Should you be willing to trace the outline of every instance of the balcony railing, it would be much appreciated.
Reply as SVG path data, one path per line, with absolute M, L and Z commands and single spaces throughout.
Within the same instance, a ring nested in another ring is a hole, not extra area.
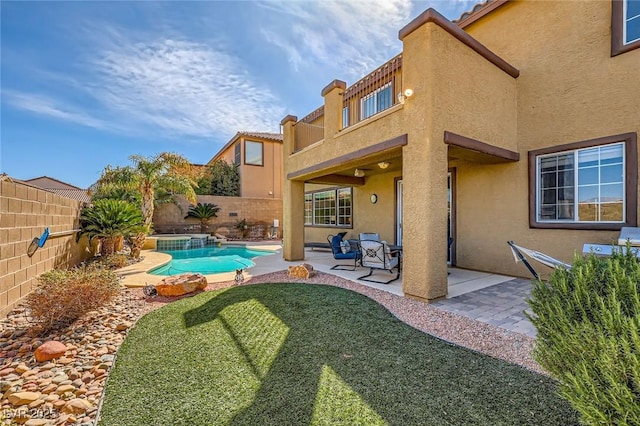
M 322 106 L 317 109 L 300 120 L 294 125 L 295 149 L 296 152 L 305 148 L 323 139 L 324 139 L 324 107 Z
M 342 127 L 346 128 L 355 124 L 391 107 L 399 102 L 396 95 L 402 91 L 402 75 L 401 71 L 402 63 L 402 54 L 399 54 L 377 69 L 346 89 L 343 95 L 343 104 Z

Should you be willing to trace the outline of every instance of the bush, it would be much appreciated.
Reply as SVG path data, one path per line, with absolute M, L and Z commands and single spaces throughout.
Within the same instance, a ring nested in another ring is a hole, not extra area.
M 63 270 L 52 270 L 43 274 L 38 277 L 39 285 L 26 297 L 26 303 L 33 321 L 37 323 L 37 332 L 44 334 L 66 327 L 87 312 L 97 309 L 112 300 L 119 292 L 120 287 L 118 278 L 114 271 L 93 266 L 89 266 Z
M 586 424 L 617 425 L 640 425 L 640 262 L 627 245 L 626 254 L 617 254 L 605 259 L 591 255 L 585 258 L 576 256 L 571 270 L 556 269 L 548 283 L 535 281 L 529 302 L 533 312 L 530 318 L 537 329 L 538 335 L 534 355 L 538 363 L 560 381 L 560 392 L 580 414 L 582 422 Z
M 113 270 L 121 268 L 129 265 L 129 258 L 124 254 L 114 254 L 100 260 L 100 264 L 105 268 Z

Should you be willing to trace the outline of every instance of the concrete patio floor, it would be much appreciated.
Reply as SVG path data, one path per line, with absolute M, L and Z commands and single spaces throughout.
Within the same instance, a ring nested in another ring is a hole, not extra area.
M 496 326 L 535 337 L 535 329 L 522 312 L 527 308 L 525 300 L 529 293 L 530 281 L 525 279 L 456 268 L 449 268 L 448 285 L 448 295 L 445 299 L 430 303 L 432 306 Z M 318 271 L 335 275 L 351 281 L 402 296 L 402 278 L 389 284 L 381 284 L 357 280 L 368 272 L 368 268 L 359 267 L 355 271 L 330 269 L 337 264 L 350 265 L 349 261 L 335 261 L 330 251 L 305 249 L 305 261 L 285 261 L 282 257 L 282 246 L 271 242 L 262 242 L 258 243 L 248 242 L 246 246 L 253 249 L 274 251 L 274 255 L 262 256 L 253 259 L 256 265 L 244 271 L 245 278 L 285 270 L 290 266 L 308 262 Z M 147 271 L 170 261 L 170 256 L 164 253 L 145 250 L 142 255 L 144 259 L 139 263 L 123 268 L 117 272 L 123 277 L 123 284 L 130 287 L 138 287 L 157 283 L 165 277 L 146 273 Z M 235 272 L 207 275 L 209 283 L 234 280 Z M 382 279 L 390 279 L 393 275 L 381 271 L 374 274 Z

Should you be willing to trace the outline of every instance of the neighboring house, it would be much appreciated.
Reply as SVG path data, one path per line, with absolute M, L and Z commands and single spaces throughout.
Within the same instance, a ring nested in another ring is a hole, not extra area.
M 87 189 L 82 189 L 78 187 L 48 176 L 39 177 L 21 181 L 29 185 L 49 191 L 65 197 L 87 203 L 91 203 L 91 196 Z
M 380 233 L 382 239 L 403 245 L 403 288 L 405 295 L 427 300 L 443 297 L 447 292 L 447 259 L 459 267 L 525 277 L 527 271 L 515 263 L 506 242 L 511 240 L 569 262 L 585 243 L 609 243 L 617 239 L 621 226 L 638 226 L 638 162 L 637 141 L 640 130 L 640 2 L 629 0 L 599 1 L 494 1 L 479 5 L 454 24 L 430 8 L 398 32 L 404 46 L 400 54 L 350 87 L 338 79 L 323 88 L 324 105 L 302 120 L 290 115 L 282 120 L 284 135 L 284 259 L 303 260 L 305 241 L 325 241 L 326 234 L 346 231 L 351 239 L 364 231 Z M 447 247 L 448 236 L 455 238 L 450 254 Z
M 220 159 L 230 163 L 238 164 L 240 177 L 240 197 L 281 199 L 283 178 L 282 165 L 282 151 L 283 135 L 278 133 L 238 132 L 207 164 L 212 165 Z

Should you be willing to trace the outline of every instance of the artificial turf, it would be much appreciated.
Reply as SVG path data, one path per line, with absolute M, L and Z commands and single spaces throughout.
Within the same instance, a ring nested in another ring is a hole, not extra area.
M 375 301 L 354 292 L 330 286 L 287 283 L 252 285 L 208 292 L 174 302 L 141 318 L 122 344 L 107 384 L 99 425 L 293 425 L 320 424 L 369 425 L 577 425 L 577 414 L 556 393 L 556 384 L 550 379 L 517 366 L 439 340 L 402 323 Z

